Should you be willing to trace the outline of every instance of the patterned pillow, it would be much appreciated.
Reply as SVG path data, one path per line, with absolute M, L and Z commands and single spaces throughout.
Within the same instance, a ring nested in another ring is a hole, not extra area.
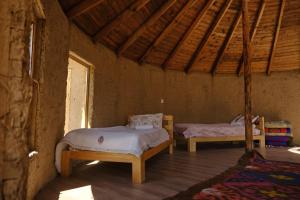
M 151 125 L 155 128 L 162 128 L 162 123 L 163 115 L 162 113 L 158 113 L 156 114 L 152 114 L 138 115 L 134 115 L 129 117 L 129 127 L 131 128 L 135 128 L 139 126 L 150 125 Z

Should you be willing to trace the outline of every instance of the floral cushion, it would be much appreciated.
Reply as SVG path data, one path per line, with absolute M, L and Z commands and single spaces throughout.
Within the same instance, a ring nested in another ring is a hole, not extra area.
M 156 114 L 152 114 L 138 115 L 134 115 L 129 117 L 129 126 L 130 128 L 134 128 L 147 125 L 153 126 L 153 128 L 162 128 L 163 113 L 158 113 Z

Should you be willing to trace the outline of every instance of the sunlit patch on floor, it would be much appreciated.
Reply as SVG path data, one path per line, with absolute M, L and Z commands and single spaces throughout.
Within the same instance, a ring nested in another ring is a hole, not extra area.
M 300 154 L 300 147 L 295 147 L 288 149 L 288 151 L 293 153 Z
M 87 186 L 80 187 L 68 190 L 62 191 L 61 191 L 59 196 L 59 200 L 65 200 L 69 199 L 76 200 L 83 200 L 81 199 L 90 200 L 94 200 L 94 197 L 92 191 L 91 185 L 87 185 Z

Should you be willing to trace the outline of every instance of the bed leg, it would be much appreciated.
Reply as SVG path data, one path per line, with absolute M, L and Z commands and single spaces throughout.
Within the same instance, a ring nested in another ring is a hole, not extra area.
M 143 159 L 137 158 L 134 161 L 133 159 L 132 166 L 132 180 L 133 184 L 142 184 L 140 183 L 144 182 L 145 178 L 145 161 Z
M 190 138 L 188 140 L 188 151 L 191 152 L 196 152 L 196 142 L 192 140 L 194 139 Z
M 174 142 L 170 143 L 169 148 L 169 154 L 173 154 L 173 143 Z
M 61 176 L 66 177 L 68 177 L 71 173 L 71 160 L 70 153 L 72 152 L 68 151 L 64 151 L 62 152 L 61 165 Z
M 263 138 L 259 140 L 259 147 L 261 148 L 265 148 L 265 138 Z

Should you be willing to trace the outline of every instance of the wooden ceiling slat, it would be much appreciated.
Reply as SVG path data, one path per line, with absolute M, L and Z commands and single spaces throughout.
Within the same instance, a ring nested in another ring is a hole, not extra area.
M 200 11 L 196 18 L 195 18 L 190 26 L 185 32 L 183 36 L 177 43 L 175 47 L 167 57 L 163 64 L 162 63 L 162 68 L 165 69 L 167 68 L 170 62 L 177 53 L 181 48 L 184 44 L 195 29 L 198 26 L 208 10 L 213 5 L 216 0 L 209 0 L 205 5 Z
M 130 9 L 134 11 L 138 11 L 148 4 L 150 0 L 141 0 L 141 1 L 133 5 Z
M 196 63 L 198 61 L 202 51 L 204 47 L 208 42 L 212 34 L 221 21 L 226 12 L 229 8 L 233 0 L 227 0 L 225 4 L 226 5 L 223 5 L 216 18 L 216 19 L 213 20 L 213 23 L 208 30 L 198 46 L 196 50 L 193 54 L 186 68 L 185 69 L 185 70 L 187 74 L 190 70 Z
M 252 31 L 250 35 L 250 42 L 252 43 L 256 34 L 258 28 L 263 15 L 266 3 L 265 0 L 262 0 L 258 11 L 256 17 L 255 23 Z M 242 67 L 244 64 L 243 56 L 241 56 L 241 58 L 239 60 L 239 64 L 237 69 L 237 73 L 239 77 L 241 75 L 243 71 L 243 67 Z
M 126 49 L 130 47 L 144 32 L 145 30 L 153 25 L 166 11 L 176 3 L 176 0 L 169 0 L 165 3 L 144 23 L 121 45 L 118 50 L 118 54 L 119 56 L 123 54 Z
M 67 15 L 69 19 L 72 19 L 82 14 L 99 5 L 102 3 L 103 3 L 104 0 L 83 0 L 78 4 L 76 5 L 68 11 L 67 10 Z
M 109 23 L 102 28 L 94 35 L 93 40 L 96 42 L 100 40 L 101 38 L 105 37 L 116 27 L 118 27 L 121 22 L 125 19 L 129 17 L 136 12 L 137 12 L 145 6 L 150 0 L 137 0 L 139 1 L 134 1 L 129 7 L 129 8 L 124 10 L 119 14 Z
M 214 63 L 213 67 L 211 71 L 212 75 L 215 75 L 222 60 L 224 55 L 225 51 L 229 45 L 230 42 L 233 37 L 234 33 L 240 22 L 242 15 L 242 10 L 240 10 L 233 23 L 228 33 L 227 34 L 222 46 L 218 54 L 217 58 Z
M 273 60 L 275 53 L 277 43 L 280 31 L 283 16 L 286 0 L 282 0 L 281 3 L 280 8 L 280 12 L 278 18 L 276 27 L 276 31 L 274 35 L 273 43 L 272 44 L 271 51 L 268 62 L 267 71 L 266 70 L 267 75 L 270 75 L 271 73 L 271 69 Z
M 159 35 L 152 44 L 146 51 L 139 61 L 140 64 L 144 63 L 144 62 L 151 53 L 160 43 L 165 37 L 169 35 L 175 26 L 176 26 L 183 16 L 185 12 L 187 12 L 193 5 L 196 1 L 197 0 L 189 0 L 182 8 L 168 25 Z

